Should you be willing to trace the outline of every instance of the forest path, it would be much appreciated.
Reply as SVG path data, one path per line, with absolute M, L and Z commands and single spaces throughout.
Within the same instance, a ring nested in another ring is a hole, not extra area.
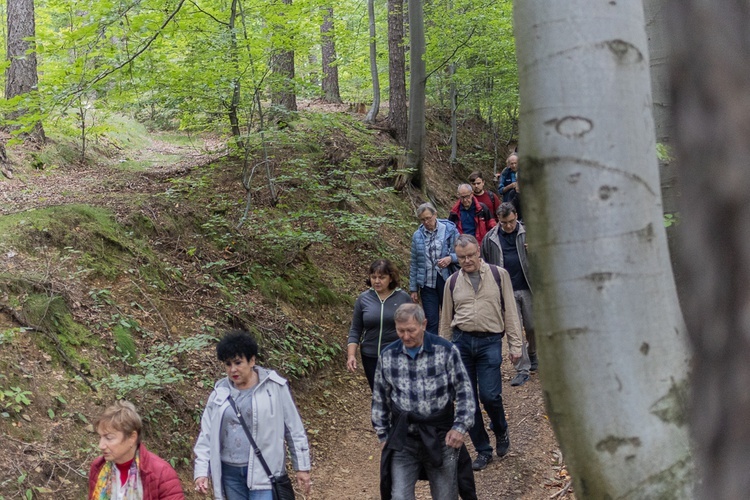
M 0 216 L 57 205 L 81 203 L 107 207 L 119 212 L 118 207 L 126 208 L 132 206 L 133 195 L 163 191 L 165 182 L 172 176 L 209 163 L 226 154 L 225 142 L 215 139 L 203 139 L 177 144 L 160 138 L 160 134 L 153 134 L 147 144 L 135 151 L 110 158 L 107 165 L 91 164 L 61 167 L 54 164 L 54 159 L 39 170 L 25 170 L 25 176 L 17 175 L 0 183 Z
M 374 500 L 379 498 L 379 444 L 370 421 L 370 391 L 361 369 L 354 375 L 339 367 L 335 367 L 295 391 L 296 399 L 310 436 L 313 459 L 313 473 L 314 489 L 310 498 L 319 499 Z M 503 365 L 503 392 L 511 442 L 510 453 L 503 460 L 496 458 L 486 469 L 475 474 L 479 499 L 521 499 L 538 500 L 551 498 L 566 486 L 570 478 L 564 466 L 560 464 L 561 456 L 557 443 L 544 409 L 542 390 L 538 375 L 533 375 L 529 382 L 520 387 L 510 387 L 510 380 L 515 373 L 507 361 Z M 420 481 L 417 488 L 417 499 L 430 499 L 427 481 Z M 572 491 L 554 497 L 570 500 L 574 498 Z M 468 444 L 470 452 L 474 458 L 473 448 Z
M 128 156 L 112 158 L 108 165 L 66 167 L 46 166 L 44 170 L 28 170 L 0 183 L 0 216 L 46 207 L 78 203 L 106 207 L 121 215 L 128 215 L 139 199 L 167 191 L 173 185 L 170 179 L 199 166 L 207 164 L 225 155 L 227 151 L 220 140 L 201 140 L 201 144 L 175 144 L 154 134 L 147 146 Z M 370 421 L 370 392 L 361 369 L 354 375 L 343 369 L 343 357 L 337 365 L 317 373 L 311 380 L 295 382 L 293 391 L 310 437 L 313 463 L 313 493 L 305 500 L 320 499 L 374 500 L 379 498 L 379 445 Z M 514 373 L 507 360 L 503 365 L 503 388 L 511 442 L 510 453 L 502 460 L 496 458 L 485 470 L 475 474 L 479 499 L 522 499 L 537 500 L 553 498 L 572 500 L 574 496 L 567 488 L 570 478 L 563 464 L 559 448 L 545 412 L 539 375 L 535 375 L 522 387 L 511 387 L 509 382 Z M 427 482 L 419 482 L 416 497 L 421 500 L 430 498 Z M 187 499 L 204 499 L 191 490 L 190 478 L 183 476 Z

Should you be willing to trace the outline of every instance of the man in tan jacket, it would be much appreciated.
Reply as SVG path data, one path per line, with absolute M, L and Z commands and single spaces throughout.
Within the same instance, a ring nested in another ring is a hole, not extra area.
M 508 334 L 509 359 L 514 364 L 522 355 L 521 328 L 509 275 L 504 269 L 490 265 L 481 260 L 479 244 L 473 236 L 464 234 L 457 239 L 455 251 L 461 270 L 451 276 L 445 288 L 440 326 L 440 336 L 452 340 L 457 347 L 470 378 L 476 403 L 475 421 L 469 433 L 478 455 L 472 465 L 474 470 L 483 470 L 492 460 L 492 448 L 488 434 L 485 428 L 479 404 L 481 402 L 490 419 L 491 426 L 496 436 L 496 453 L 501 457 L 507 454 L 510 444 L 502 398 L 502 381 L 501 368 L 503 335 Z

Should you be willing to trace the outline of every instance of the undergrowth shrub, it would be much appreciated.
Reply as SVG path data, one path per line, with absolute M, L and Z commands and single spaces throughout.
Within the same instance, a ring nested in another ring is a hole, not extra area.
M 263 345 L 264 359 L 268 360 L 268 365 L 278 369 L 291 378 L 302 378 L 310 375 L 316 370 L 324 367 L 342 352 L 342 347 L 337 343 L 328 343 L 322 334 L 314 330 L 302 330 L 291 323 L 287 323 L 282 337 L 275 337 L 268 335 L 263 337 Z

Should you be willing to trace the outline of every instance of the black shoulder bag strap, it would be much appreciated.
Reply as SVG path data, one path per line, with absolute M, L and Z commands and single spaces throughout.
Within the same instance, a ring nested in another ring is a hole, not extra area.
M 245 421 L 237 407 L 231 395 L 228 397 L 228 401 L 232 408 L 246 434 L 249 441 L 254 450 L 254 452 L 272 483 L 275 481 L 275 477 L 271 471 L 262 455 L 260 448 L 256 444 L 248 427 Z

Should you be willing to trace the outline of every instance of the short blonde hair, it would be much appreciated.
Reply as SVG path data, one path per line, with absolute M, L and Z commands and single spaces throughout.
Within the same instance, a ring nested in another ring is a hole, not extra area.
M 136 432 L 138 437 L 137 442 L 139 445 L 141 441 L 142 424 L 142 420 L 133 404 L 124 400 L 120 400 L 105 409 L 103 413 L 94 421 L 94 429 L 97 430 L 102 426 L 121 432 L 127 437 Z

